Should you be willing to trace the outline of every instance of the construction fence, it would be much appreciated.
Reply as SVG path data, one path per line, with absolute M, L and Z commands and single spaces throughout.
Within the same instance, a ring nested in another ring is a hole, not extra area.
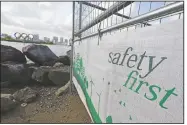
M 71 78 L 80 96 L 94 123 L 183 123 L 184 120 L 183 97 L 183 39 L 184 35 L 183 28 L 184 2 L 139 2 L 127 1 L 125 2 L 73 2 L 73 17 L 72 48 L 73 52 L 71 56 L 73 60 L 71 63 L 72 73 Z

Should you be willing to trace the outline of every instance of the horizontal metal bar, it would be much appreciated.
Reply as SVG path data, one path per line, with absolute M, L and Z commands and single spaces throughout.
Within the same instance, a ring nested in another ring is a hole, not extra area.
M 103 11 L 107 10 L 107 9 L 94 4 L 87 2 L 82 2 L 82 4 L 95 8 Z M 130 19 L 130 17 L 119 13 L 115 13 L 115 15 L 128 19 Z
M 136 17 L 128 20 L 119 24 L 106 28 L 101 30 L 100 33 L 104 33 L 112 30 L 118 29 L 124 27 L 130 26 L 131 25 L 140 23 L 147 20 L 152 20 L 152 19 L 161 17 L 174 13 L 178 12 L 183 11 L 184 5 L 184 3 L 182 2 L 175 2 L 177 3 L 170 4 L 168 5 L 153 11 L 147 13 Z M 84 39 L 98 35 L 98 32 L 82 37 L 81 39 L 76 39 L 75 41 L 83 40 Z
M 76 34 L 75 32 L 75 36 L 77 36 L 91 27 L 95 25 L 101 21 L 102 21 L 113 14 L 114 13 L 115 13 L 120 10 L 124 7 L 125 7 L 132 3 L 133 2 L 126 1 L 128 2 L 118 2 L 113 5 L 105 11 L 101 13 L 98 17 L 89 24 L 88 24 L 77 32 Z
M 88 2 L 82 2 L 82 4 L 95 8 L 103 11 L 106 11 L 107 9 L 96 5 Z M 124 15 L 119 13 L 115 13 L 113 14 L 127 19 L 131 19 L 131 17 L 129 16 Z M 143 23 L 144 25 L 151 26 L 151 24 L 145 23 Z M 133 2 L 132 1 L 132 3 L 133 3 Z

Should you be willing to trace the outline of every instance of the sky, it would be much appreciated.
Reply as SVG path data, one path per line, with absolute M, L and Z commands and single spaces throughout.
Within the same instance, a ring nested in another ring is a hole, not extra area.
M 72 31 L 72 2 L 1 2 L 1 32 L 3 33 L 7 33 L 13 37 L 15 32 L 34 34 L 39 34 L 41 39 L 46 36 L 47 37 L 51 38 L 54 36 L 67 38 L 71 38 Z
M 52 39 L 53 37 L 54 36 L 66 38 L 71 38 L 72 32 L 72 2 L 1 2 L 1 32 L 3 33 L 7 33 L 12 36 L 17 32 L 21 33 L 34 34 L 39 34 L 41 39 L 46 36 Z M 149 11 L 150 7 L 150 2 L 142 2 L 141 5 L 140 12 L 139 10 L 140 15 L 145 13 Z M 138 12 L 138 7 L 140 3 L 138 2 L 132 4 L 131 15 L 129 16 L 133 17 L 137 16 Z M 164 2 L 153 2 L 151 5 L 151 10 L 157 9 L 158 8 L 164 5 Z M 119 11 L 119 13 L 127 15 L 129 15 L 130 9 L 130 5 L 123 10 Z M 84 19 L 82 26 L 86 25 L 89 22 L 84 22 L 85 20 Z M 109 6 L 103 2 L 103 6 Z M 108 2 L 108 4 L 112 4 L 114 2 Z M 155 22 L 159 24 L 159 21 Z M 166 4 L 171 3 L 170 1 Z M 173 16 L 172 19 L 174 19 Z M 115 18 L 112 19 L 115 20 Z M 123 18 L 118 18 L 121 19 Z

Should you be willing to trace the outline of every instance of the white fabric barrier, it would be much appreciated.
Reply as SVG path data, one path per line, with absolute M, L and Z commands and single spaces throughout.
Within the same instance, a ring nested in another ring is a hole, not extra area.
M 136 29 L 137 30 L 121 31 L 117 31 L 110 34 L 103 35 L 98 46 L 98 37 L 90 38 L 74 44 L 74 56 L 73 71 L 74 75 L 73 80 L 83 102 L 90 114 L 94 122 L 99 123 L 183 123 L 183 55 L 183 20 L 177 20 L 170 23 L 154 26 Z

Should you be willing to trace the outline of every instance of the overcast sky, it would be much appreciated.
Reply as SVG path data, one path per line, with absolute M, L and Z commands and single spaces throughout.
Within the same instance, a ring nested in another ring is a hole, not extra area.
M 7 33 L 13 36 L 15 32 L 35 34 L 39 34 L 41 40 L 45 36 L 52 38 L 54 36 L 62 37 L 70 39 L 71 35 L 72 31 L 71 32 L 72 26 L 72 2 L 1 2 L 1 32 L 3 33 Z

